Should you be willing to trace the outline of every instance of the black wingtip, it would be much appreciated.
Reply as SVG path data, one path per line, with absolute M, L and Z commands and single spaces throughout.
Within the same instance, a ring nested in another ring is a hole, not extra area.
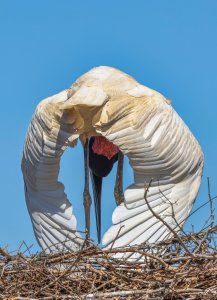
M 96 219 L 97 233 L 98 243 L 100 243 L 101 239 L 101 200 L 102 182 L 102 177 L 99 177 L 96 175 L 91 171 L 90 173 L 91 173 L 92 184 L 94 197 L 95 211 Z

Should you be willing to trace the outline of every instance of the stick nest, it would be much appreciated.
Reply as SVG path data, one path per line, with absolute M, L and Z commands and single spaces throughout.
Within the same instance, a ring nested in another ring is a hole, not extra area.
M 86 246 L 78 252 L 72 252 L 47 255 L 40 253 L 33 255 L 27 255 L 23 252 L 18 251 L 15 256 L 0 248 L 0 299 L 116 299 L 217 299 L 217 250 L 215 245 L 217 225 L 199 233 L 183 234 L 155 245 L 146 244 L 134 247 L 103 250 L 95 245 Z M 116 255 L 121 253 L 125 255 L 138 253 L 142 256 L 138 262 L 125 258 L 117 259 Z
M 0 248 L 0 299 L 34 300 L 39 299 L 45 300 L 60 299 L 129 299 L 164 300 L 174 299 L 217 300 L 217 226 L 214 226 L 214 214 L 213 201 L 217 196 L 211 198 L 209 179 L 208 177 L 208 201 L 195 210 L 191 215 L 208 203 L 210 204 L 210 223 L 209 228 L 198 233 L 185 233 L 177 222 L 172 206 L 172 216 L 180 231 L 179 235 L 152 209 L 147 200 L 147 195 L 152 179 L 145 190 L 144 199 L 153 216 L 166 226 L 174 238 L 155 244 L 144 243 L 138 246 L 119 248 L 112 248 L 102 250 L 90 240 L 85 241 L 82 248 L 79 252 L 69 252 L 46 255 L 42 252 L 31 256 L 29 248 L 23 243 L 26 247 L 24 252 L 19 251 L 14 255 L 10 254 L 7 250 Z

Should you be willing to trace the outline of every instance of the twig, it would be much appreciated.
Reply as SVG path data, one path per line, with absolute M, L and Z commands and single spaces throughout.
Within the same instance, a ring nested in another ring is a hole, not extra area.
M 0 251 L 0 299 L 35 300 L 50 300 L 55 299 L 59 300 L 105 299 L 142 299 L 151 300 L 174 299 L 201 299 L 206 300 L 217 299 L 217 250 L 215 246 L 217 235 L 217 226 L 209 226 L 208 230 L 195 233 L 189 233 L 181 237 L 174 234 L 174 237 L 154 244 L 145 243 L 141 245 L 137 245 L 119 248 L 115 248 L 115 243 L 112 248 L 101 249 L 96 245 L 91 245 L 76 252 L 64 252 L 46 255 L 41 253 L 31 256 L 27 256 L 19 252 L 8 253 L 5 249 Z M 140 258 L 139 262 L 130 260 L 128 254 L 132 255 L 137 254 Z M 156 214 L 164 227 L 166 221 Z M 148 187 L 145 193 L 145 199 L 147 203 Z M 190 252 L 184 251 L 183 243 Z M 192 257 L 192 252 L 192 248 L 196 249 Z
M 113 241 L 110 248 L 111 250 L 113 248 L 114 244 L 118 238 L 122 228 L 126 226 L 125 225 L 121 225 L 114 240 Z
M 210 227 L 212 228 L 214 224 L 214 215 L 213 211 L 214 213 L 212 199 L 211 195 L 210 184 L 209 177 L 207 177 L 208 189 L 208 194 L 210 206 Z
M 158 288 L 160 289 L 150 290 L 146 290 L 148 289 L 143 290 L 139 290 L 123 291 L 110 292 L 106 293 L 101 293 L 89 294 L 83 295 L 83 299 L 87 300 L 92 299 L 99 298 L 103 299 L 106 298 L 119 297 L 123 297 L 139 295 L 150 294 L 148 295 L 155 294 L 161 292 L 165 290 L 165 288 Z
M 168 228 L 179 241 L 182 246 L 189 255 L 193 257 L 193 255 L 182 241 L 176 231 L 171 228 L 168 223 L 163 220 L 152 208 L 149 203 L 147 199 L 147 194 L 153 180 L 152 178 L 149 183 L 147 188 L 145 188 L 144 198 L 147 205 L 149 209 L 153 215 L 154 216 L 159 220 Z

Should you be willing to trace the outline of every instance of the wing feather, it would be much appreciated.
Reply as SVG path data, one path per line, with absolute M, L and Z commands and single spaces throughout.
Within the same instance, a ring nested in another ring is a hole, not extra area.
M 85 74 L 73 84 L 69 91 L 64 91 L 41 102 L 38 106 L 29 127 L 24 147 L 22 165 L 25 185 L 27 206 L 30 213 L 35 234 L 39 243 L 46 252 L 50 252 L 71 249 L 78 249 L 83 242 L 76 229 L 76 219 L 73 213 L 73 209 L 64 192 L 64 185 L 58 181 L 60 158 L 66 148 L 74 144 L 78 137 L 75 128 L 95 131 L 104 136 L 118 147 L 128 158 L 134 173 L 134 181 L 124 192 L 125 201 L 114 210 L 112 218 L 113 224 L 103 237 L 103 242 L 106 247 L 115 247 L 145 243 L 154 243 L 171 236 L 171 232 L 160 220 L 156 218 L 148 208 L 144 196 L 145 189 L 152 180 L 147 196 L 147 200 L 154 211 L 176 231 L 180 230 L 191 210 L 199 188 L 203 169 L 203 154 L 198 143 L 188 128 L 162 95 L 155 91 L 141 85 L 128 75 L 109 67 L 98 67 Z M 94 105 L 98 110 L 96 114 L 85 119 L 75 106 L 85 107 Z M 120 257 L 130 257 L 131 254 L 125 254 Z M 74 110 L 75 115 L 66 113 Z M 91 125 L 85 124 L 91 120 Z M 140 254 L 131 256 L 137 258 Z
M 22 163 L 22 168 L 25 185 L 25 191 L 27 207 L 30 214 L 36 238 L 40 245 L 47 253 L 51 252 L 68 250 L 69 249 L 78 250 L 82 243 L 81 237 L 76 230 L 76 219 L 73 212 L 73 208 L 64 191 L 64 185 L 58 181 L 60 165 L 60 158 L 66 148 L 74 143 L 78 137 L 72 125 L 69 129 L 66 123 L 62 122 L 60 118 L 57 122 L 56 114 L 61 104 L 65 102 L 68 98 L 67 90 L 52 97 L 43 100 L 38 106 L 34 114 L 28 130 L 24 147 Z
M 126 95 L 119 96 L 120 101 L 126 100 L 124 103 L 125 111 L 122 106 L 121 116 L 119 113 L 117 122 L 112 122 L 113 116 L 112 117 L 113 109 L 117 115 L 115 107 L 118 99 L 112 100 L 106 104 L 102 112 L 102 122 L 99 118 L 96 123 L 97 132 L 101 134 L 120 148 L 121 151 L 128 156 L 131 165 L 134 172 L 134 183 L 127 188 L 124 195 L 125 199 L 125 203 L 120 205 L 113 211 L 112 222 L 113 224 L 103 237 L 103 244 L 108 247 L 112 246 L 116 247 L 139 244 L 147 242 L 156 242 L 172 235 L 166 226 L 149 211 L 144 198 L 145 187 L 152 179 L 152 184 L 147 195 L 147 200 L 154 211 L 171 226 L 175 230 L 179 232 L 191 210 L 200 185 L 203 166 L 203 155 L 199 145 L 188 128 L 170 105 L 168 105 L 163 96 L 153 90 L 150 96 L 145 95 L 137 97 Z M 105 123 L 105 115 L 110 116 Z M 124 128 L 123 124 L 131 124 Z

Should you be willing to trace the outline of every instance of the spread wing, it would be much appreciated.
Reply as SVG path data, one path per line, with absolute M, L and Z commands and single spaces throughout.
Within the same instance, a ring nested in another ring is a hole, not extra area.
M 176 231 L 180 230 L 191 210 L 200 185 L 203 165 L 203 155 L 199 145 L 187 127 L 162 95 L 138 84 L 136 87 L 121 95 L 115 96 L 105 105 L 100 116 L 96 121 L 95 126 L 98 132 L 114 143 L 128 157 L 134 173 L 134 182 L 125 191 L 125 201 L 114 210 L 112 217 L 113 224 L 103 237 L 103 244 L 110 248 L 111 243 L 115 247 L 139 244 L 146 242 L 154 243 L 161 240 L 170 235 L 170 230 L 157 219 L 147 207 L 144 197 L 145 186 L 152 180 L 151 186 L 147 195 L 147 200 L 154 211 L 170 225 Z
M 38 105 L 28 129 L 23 151 L 22 168 L 24 178 L 26 203 L 30 214 L 35 235 L 40 246 L 48 253 L 69 250 L 78 250 L 84 241 L 76 230 L 76 219 L 73 212 L 73 208 L 64 191 L 64 185 L 58 181 L 58 177 L 60 166 L 60 158 L 66 148 L 75 145 L 76 141 L 79 136 L 78 132 L 83 133 L 84 129 L 88 122 L 88 117 L 81 114 L 78 107 L 91 107 L 93 108 L 101 106 L 107 101 L 107 96 L 103 89 L 99 80 L 90 78 L 84 75 L 81 79 L 75 82 L 71 88 L 44 100 Z M 91 116 L 91 109 L 86 110 Z
M 68 92 L 64 91 L 54 96 L 46 99 L 38 105 L 28 129 L 23 151 L 22 168 L 24 180 L 26 202 L 32 222 L 35 235 L 40 246 L 48 253 L 70 249 L 77 250 L 82 245 L 82 240 L 76 229 L 76 219 L 73 212 L 73 208 L 64 191 L 64 185 L 58 181 L 58 177 L 60 165 L 60 158 L 66 148 L 75 144 L 78 134 L 76 134 L 73 122 L 67 112 L 61 111 L 60 107 L 68 98 Z
M 47 253 L 63 250 L 78 250 L 83 241 L 76 230 L 76 220 L 71 206 L 64 191 L 64 186 L 58 180 L 60 158 L 65 149 L 75 143 L 82 128 L 91 135 L 95 130 L 119 147 L 122 152 L 128 157 L 134 173 L 134 182 L 125 190 L 125 202 L 115 209 L 112 218 L 113 225 L 105 234 L 103 240 L 104 245 L 116 247 L 128 245 L 141 244 L 147 242 L 154 243 L 163 239 L 171 234 L 169 230 L 160 220 L 156 218 L 148 208 L 144 196 L 145 187 L 153 180 L 147 196 L 147 200 L 152 209 L 176 231 L 180 230 L 191 210 L 198 191 L 202 175 L 203 161 L 203 155 L 199 145 L 187 127 L 162 95 L 139 84 L 126 74 L 114 69 L 106 67 L 98 67 L 85 74 L 73 86 L 69 91 L 64 91 L 41 102 L 38 106 L 29 127 L 25 143 L 22 164 L 25 185 L 27 206 L 30 213 L 35 234 L 40 245 Z M 86 108 L 81 115 L 76 107 Z M 97 107 L 97 114 L 87 106 Z M 89 120 L 91 125 L 87 127 Z

